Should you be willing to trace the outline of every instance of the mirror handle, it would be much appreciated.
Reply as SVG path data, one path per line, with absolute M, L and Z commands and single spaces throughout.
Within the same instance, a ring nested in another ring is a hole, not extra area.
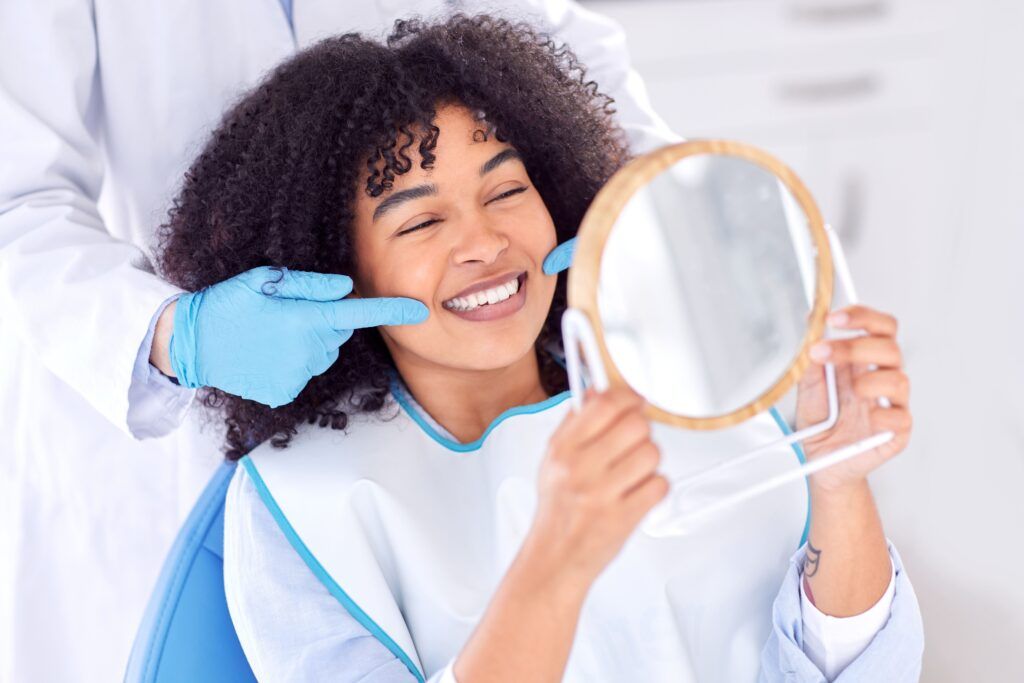
M 580 309 L 568 308 L 564 313 L 562 319 L 562 331 L 567 373 L 570 387 L 573 410 L 579 412 L 582 408 L 584 395 L 586 388 L 584 381 L 586 372 L 592 380 L 594 387 L 600 392 L 606 391 L 609 385 L 606 371 L 599 350 L 593 329 L 587 316 Z M 579 352 L 582 345 L 587 365 L 583 365 Z
M 832 254 L 834 269 L 849 304 L 856 304 L 860 302 L 855 289 L 851 273 L 842 245 L 836 232 L 829 223 L 825 223 L 824 228 L 828 238 Z M 878 398 L 877 403 L 884 408 L 892 407 L 889 399 L 883 396 Z M 873 370 L 877 368 L 874 366 L 869 367 Z

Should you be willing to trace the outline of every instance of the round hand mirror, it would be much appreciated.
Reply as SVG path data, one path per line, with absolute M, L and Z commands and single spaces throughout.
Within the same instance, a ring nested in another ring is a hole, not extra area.
M 569 306 L 582 310 L 590 320 L 611 386 L 626 384 L 647 399 L 647 415 L 662 422 L 693 429 L 716 429 L 736 424 L 769 408 L 793 386 L 810 363 L 808 348 L 822 337 L 833 291 L 833 261 L 821 215 L 808 190 L 789 168 L 760 149 L 732 141 L 691 141 L 665 147 L 632 160 L 600 190 L 580 226 L 568 283 Z

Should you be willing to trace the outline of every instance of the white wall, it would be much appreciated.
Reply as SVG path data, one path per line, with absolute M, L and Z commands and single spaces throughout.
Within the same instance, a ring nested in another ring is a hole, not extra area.
M 587 6 L 619 20 L 627 32 L 636 67 L 646 79 L 655 108 L 684 137 L 729 137 L 760 145 L 782 158 L 803 178 L 845 243 L 862 302 L 896 314 L 912 386 L 913 438 L 906 451 L 872 477 L 888 533 L 900 548 L 921 602 L 927 636 L 924 682 L 1024 681 L 1024 588 L 1024 343 L 1024 72 L 1024 2 L 1005 0 L 592 0 Z

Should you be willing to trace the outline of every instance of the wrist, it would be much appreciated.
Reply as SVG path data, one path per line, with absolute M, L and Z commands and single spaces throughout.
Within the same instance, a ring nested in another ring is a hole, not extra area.
M 207 385 L 199 381 L 199 371 L 197 353 L 197 342 L 196 320 L 203 297 L 203 291 L 182 294 L 175 302 L 175 308 L 170 314 L 171 323 L 167 347 L 169 362 L 173 375 L 183 387 L 196 388 Z
M 826 478 L 818 477 L 816 473 L 808 477 L 808 486 L 810 490 L 812 502 L 834 502 L 857 501 L 863 500 L 865 496 L 870 499 L 871 488 L 867 481 L 867 477 L 858 477 L 844 481 L 832 481 Z
M 581 571 L 573 571 L 571 567 L 553 548 L 552 544 L 543 542 L 531 533 L 525 540 L 521 549 L 509 570 L 509 575 L 529 590 L 530 594 L 538 596 L 554 605 L 558 605 L 571 609 L 580 609 L 595 578 Z
M 170 358 L 170 341 L 173 331 L 173 323 L 178 301 L 176 300 L 166 306 L 161 312 L 154 329 L 149 359 L 150 364 L 157 368 L 160 372 L 169 377 L 176 377 Z
M 566 582 L 564 570 L 559 566 L 557 554 L 548 551 L 534 533 L 530 533 L 496 590 L 485 612 L 454 663 L 453 674 L 459 680 L 501 680 L 558 681 L 562 679 L 587 590 L 578 583 Z

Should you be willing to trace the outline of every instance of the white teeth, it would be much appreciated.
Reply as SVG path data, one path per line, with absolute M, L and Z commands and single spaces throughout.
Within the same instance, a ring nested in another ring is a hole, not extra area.
M 480 306 L 498 303 L 509 298 L 518 292 L 519 288 L 518 278 L 514 278 L 508 282 L 489 289 L 473 293 L 463 297 L 456 297 L 442 303 L 447 308 L 459 311 L 465 311 L 472 310 Z

